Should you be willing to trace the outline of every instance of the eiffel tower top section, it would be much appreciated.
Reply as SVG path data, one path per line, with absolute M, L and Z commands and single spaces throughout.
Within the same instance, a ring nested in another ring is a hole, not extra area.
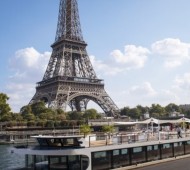
M 67 39 L 68 40 L 83 42 L 83 38 L 80 23 L 77 0 L 60 0 L 59 14 L 58 19 L 57 30 L 56 34 L 55 41 L 56 42 Z

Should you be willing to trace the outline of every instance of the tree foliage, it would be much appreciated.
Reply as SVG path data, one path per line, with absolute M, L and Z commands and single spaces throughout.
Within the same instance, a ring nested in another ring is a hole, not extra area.
M 98 110 L 93 109 L 89 109 L 83 112 L 73 111 L 65 112 L 61 109 L 56 109 L 48 108 L 46 107 L 44 102 L 42 101 L 29 105 L 24 106 L 20 109 L 20 113 L 12 113 L 10 107 L 8 103 L 9 98 L 6 94 L 2 93 L 0 93 L 0 121 L 3 122 L 11 122 L 10 125 L 15 123 L 20 124 L 26 125 L 27 123 L 31 126 L 35 124 L 43 127 L 47 126 L 51 128 L 53 124 L 57 126 L 72 126 L 84 124 L 88 119 L 99 119 L 103 116 L 96 111 Z M 131 118 L 132 119 L 140 119 L 146 112 L 150 112 L 150 117 L 160 118 L 163 117 L 167 117 L 171 112 L 175 111 L 185 115 L 185 117 L 190 117 L 190 108 L 186 107 L 182 109 L 182 107 L 177 105 L 173 103 L 171 103 L 164 107 L 158 104 L 152 104 L 150 107 L 138 105 L 135 107 L 131 108 L 127 106 L 123 108 L 120 109 L 120 115 L 123 116 L 127 116 Z
M 11 109 L 8 103 L 6 102 L 10 99 L 9 98 L 6 94 L 2 93 L 0 93 L 0 119 L 1 121 L 5 121 L 10 120 L 11 116 Z
M 93 109 L 89 109 L 85 111 L 83 115 L 83 118 L 86 119 L 96 119 L 101 117 L 100 113 L 99 115 L 97 111 L 98 110 Z
M 102 126 L 102 131 L 106 133 L 113 133 L 114 131 L 114 126 L 110 125 L 106 125 Z
M 84 134 L 84 136 L 85 136 L 91 133 L 91 129 L 89 125 L 81 125 L 80 128 L 80 133 Z

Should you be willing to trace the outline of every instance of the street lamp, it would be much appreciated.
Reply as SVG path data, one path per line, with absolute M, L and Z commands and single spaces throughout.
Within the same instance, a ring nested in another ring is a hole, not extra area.
M 151 118 L 151 122 L 152 132 L 152 136 L 153 134 L 153 126 L 154 120 L 155 119 Z
M 183 115 L 182 119 L 183 127 L 184 132 L 185 130 L 185 119 Z

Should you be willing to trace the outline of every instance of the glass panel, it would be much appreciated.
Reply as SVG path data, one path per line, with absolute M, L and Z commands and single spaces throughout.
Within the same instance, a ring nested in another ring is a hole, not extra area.
M 127 153 L 128 153 L 128 150 L 126 149 L 123 149 L 119 150 L 113 150 L 113 160 L 112 158 L 113 162 L 113 168 L 118 168 L 120 167 L 129 165 L 129 157 Z
M 102 158 L 106 157 L 106 152 L 95 152 L 94 154 L 94 158 Z
M 120 150 L 113 150 L 113 168 L 117 168 L 120 167 Z
M 50 156 L 49 160 L 50 158 L 50 164 L 49 162 L 50 166 L 49 164 L 51 170 L 55 170 L 59 169 L 66 170 L 68 169 L 67 162 L 67 157 L 65 156 Z
M 151 146 L 147 146 L 147 159 L 148 161 L 159 160 L 160 158 L 160 151 L 158 145 L 155 145 Z
M 162 159 L 166 158 L 173 157 L 172 144 L 171 143 L 169 144 L 163 144 L 161 150 L 162 155 Z
M 133 148 L 133 153 L 143 152 L 142 151 L 142 147 L 135 147 L 137 148 Z
M 120 162 L 121 167 L 122 166 L 126 166 L 130 164 L 129 158 L 128 149 L 121 149 Z
M 63 138 L 65 139 L 61 139 L 60 141 L 63 146 L 80 146 L 80 144 L 78 140 L 78 138 Z
M 185 146 L 185 152 L 186 154 L 190 154 L 190 141 L 186 141 Z
M 147 151 L 149 151 L 153 150 L 153 147 L 151 146 L 147 146 Z
M 174 143 L 174 156 L 184 155 L 184 144 L 181 142 L 177 142 L 179 143 Z
M 92 153 L 92 170 L 104 170 L 111 169 L 111 153 L 113 152 L 109 151 L 101 151 L 103 152 L 98 152 Z
M 87 156 L 81 155 L 81 170 L 86 170 L 88 168 L 89 162 L 89 158 Z
M 116 156 L 114 155 L 119 155 L 119 150 L 113 150 L 113 155 Z
M 36 159 L 35 167 L 36 169 L 34 170 L 47 170 L 48 168 L 48 158 L 45 156 L 38 156 L 37 154 Z
M 68 156 L 68 162 L 69 168 L 67 169 L 72 170 L 80 170 L 81 168 L 80 169 L 81 165 L 80 156 L 76 155 L 78 156 Z
M 128 154 L 128 149 L 121 149 L 121 154 L 123 155 Z
M 47 144 L 46 139 L 37 138 L 37 140 L 41 147 L 42 146 L 47 146 Z
M 131 156 L 132 160 L 132 164 L 134 164 L 144 162 L 146 161 L 145 151 L 144 147 L 135 147 L 137 148 L 132 148 L 132 155 Z
M 159 146 L 157 145 L 155 145 L 153 146 L 154 150 L 158 150 L 159 148 Z
M 32 155 L 26 155 L 26 167 L 29 168 L 34 168 L 34 164 L 35 164 L 34 160 L 34 156 Z

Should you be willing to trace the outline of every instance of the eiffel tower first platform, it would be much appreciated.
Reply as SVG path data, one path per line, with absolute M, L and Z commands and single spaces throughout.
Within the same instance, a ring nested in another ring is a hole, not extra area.
M 90 100 L 98 104 L 103 110 L 107 116 L 116 116 L 119 110 L 118 108 L 109 96 L 104 89 L 104 84 L 102 79 L 98 79 L 93 68 L 86 50 L 86 44 L 83 39 L 80 23 L 77 0 L 60 0 L 59 13 L 58 19 L 57 30 L 56 34 L 55 41 L 51 46 L 53 50 L 45 73 L 42 81 L 38 82 L 36 88 L 36 92 L 34 96 L 31 100 L 29 104 L 37 102 L 41 100 L 45 101 L 48 107 L 55 108 L 60 108 L 66 111 L 66 107 L 69 105 L 72 111 L 83 111 L 87 109 L 87 105 Z

